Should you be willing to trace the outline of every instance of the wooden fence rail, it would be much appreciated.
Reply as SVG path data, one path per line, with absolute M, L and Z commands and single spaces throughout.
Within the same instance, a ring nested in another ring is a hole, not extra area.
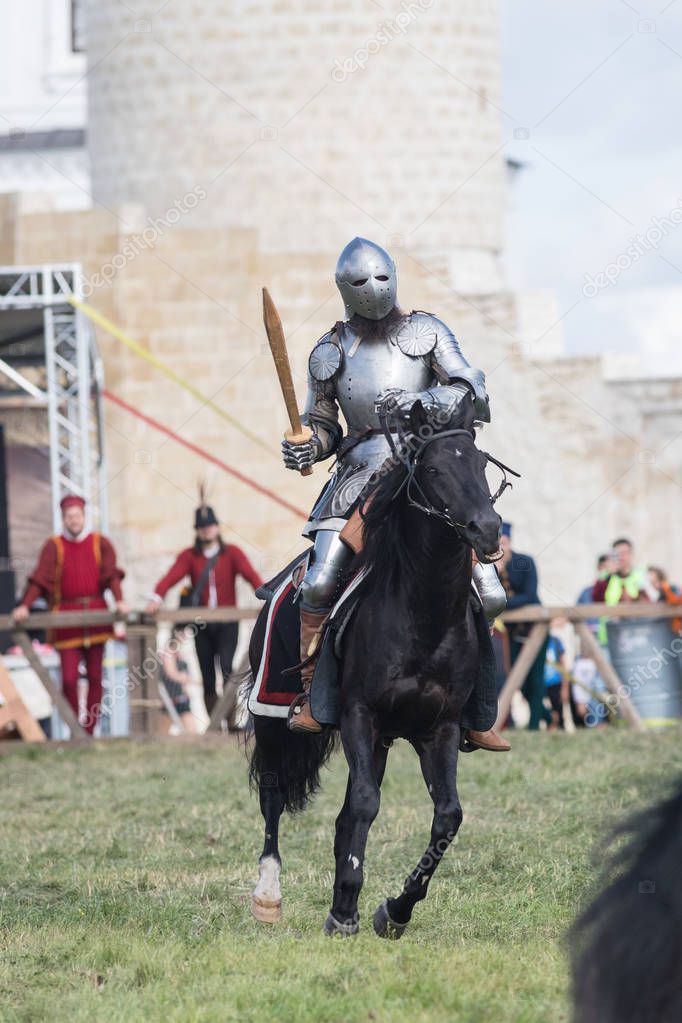
M 633 602 L 616 605 L 608 605 L 600 603 L 565 606 L 528 605 L 505 613 L 501 616 L 505 625 L 522 623 L 531 625 L 530 632 L 516 661 L 512 667 L 498 698 L 498 715 L 495 727 L 500 728 L 507 719 L 513 695 L 523 685 L 536 657 L 549 633 L 550 623 L 556 619 L 569 622 L 574 628 L 580 640 L 583 653 L 595 661 L 599 673 L 610 693 L 616 698 L 618 707 L 627 723 L 635 730 L 643 730 L 644 726 L 640 716 L 630 699 L 628 692 L 605 653 L 586 623 L 599 618 L 627 620 L 650 618 L 671 619 L 680 617 L 681 608 L 661 603 Z
M 181 622 L 197 625 L 210 622 L 236 622 L 254 620 L 260 611 L 260 605 L 237 608 L 197 608 L 172 609 L 161 607 L 155 615 L 135 610 L 124 617 L 109 611 L 35 612 L 18 627 L 10 615 L 0 615 L 0 631 L 10 632 L 43 683 L 62 717 L 75 736 L 85 736 L 67 702 L 31 646 L 28 632 L 63 627 L 88 627 L 118 624 L 124 625 L 128 652 L 128 677 L 136 691 L 131 700 L 131 734 L 155 732 L 162 706 L 159 694 L 158 624 Z M 609 691 L 615 695 L 624 718 L 633 729 L 641 730 L 644 726 L 617 674 L 587 625 L 586 621 L 600 618 L 619 619 L 655 618 L 670 619 L 681 617 L 681 608 L 664 604 L 628 603 L 615 606 L 600 604 L 586 604 L 575 606 L 552 606 L 532 605 L 506 612 L 501 617 L 504 624 L 524 623 L 530 625 L 529 635 L 499 694 L 498 728 L 507 718 L 513 694 L 521 687 L 549 632 L 550 623 L 558 618 L 572 623 L 579 637 L 584 653 L 593 659 Z M 235 692 L 232 685 L 224 693 L 213 713 L 209 728 L 215 731 L 234 704 Z

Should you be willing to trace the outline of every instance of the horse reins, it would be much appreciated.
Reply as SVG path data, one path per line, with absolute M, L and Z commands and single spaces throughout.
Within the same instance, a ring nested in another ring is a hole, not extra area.
M 405 490 L 408 504 L 431 517 L 437 518 L 456 530 L 462 539 L 460 531 L 467 526 L 453 519 L 446 505 L 440 510 L 433 505 L 416 476 L 422 455 L 426 448 L 436 440 L 454 436 L 465 436 L 475 440 L 475 436 L 471 431 L 461 428 L 439 431 L 420 441 L 416 452 L 403 454 L 396 444 L 385 417 L 381 417 L 382 426 L 394 456 L 401 462 L 406 470 L 406 475 L 391 499 L 396 499 Z M 507 478 L 508 473 L 519 479 L 521 475 L 487 452 L 481 451 L 487 462 L 494 464 L 501 470 L 503 477 L 501 484 L 491 498 L 493 505 L 512 484 Z M 398 436 L 400 445 L 404 448 L 408 448 L 409 444 L 405 439 L 406 433 L 398 426 Z M 416 499 L 413 493 L 415 488 L 418 492 L 422 500 Z

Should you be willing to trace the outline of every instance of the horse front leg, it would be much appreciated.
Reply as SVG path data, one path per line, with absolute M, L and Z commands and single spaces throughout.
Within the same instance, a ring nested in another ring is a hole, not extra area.
M 457 724 L 447 723 L 438 730 L 433 739 L 413 743 L 420 758 L 422 773 L 434 805 L 431 833 L 429 844 L 417 866 L 406 879 L 402 892 L 397 898 L 385 900 L 376 910 L 373 920 L 375 932 L 381 937 L 397 939 L 402 936 L 410 920 L 415 904 L 426 897 L 430 881 L 438 865 L 457 832 L 462 820 L 462 809 L 457 795 L 456 777 L 460 729 Z
M 354 823 L 351 811 L 351 794 L 352 788 L 349 774 L 344 802 L 336 820 L 335 830 L 334 855 L 336 866 L 336 874 L 333 898 L 333 906 L 338 904 L 340 897 L 339 884 L 344 875 L 343 866 L 348 860 L 351 850 Z M 383 778 L 390 744 L 380 740 L 374 751 L 374 772 L 380 788 Z
M 347 936 L 356 934 L 359 929 L 359 917 L 357 905 L 364 878 L 363 869 L 367 839 L 371 825 L 378 814 L 380 801 L 380 786 L 388 751 L 379 739 L 368 709 L 358 704 L 343 714 L 341 724 L 341 737 L 349 769 L 349 777 L 345 801 L 336 823 L 336 836 L 334 850 L 336 858 L 336 868 L 332 908 L 323 927 L 328 936 L 338 935 Z

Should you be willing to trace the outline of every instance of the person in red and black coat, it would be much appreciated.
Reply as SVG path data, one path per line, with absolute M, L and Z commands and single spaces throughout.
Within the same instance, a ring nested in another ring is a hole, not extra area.
M 23 598 L 12 614 L 16 622 L 21 623 L 27 619 L 32 604 L 40 597 L 46 598 L 51 611 L 105 610 L 108 606 L 103 593 L 110 590 L 120 614 L 127 614 L 128 608 L 122 597 L 121 583 L 124 573 L 117 565 L 114 547 L 107 538 L 96 532 L 85 532 L 85 502 L 81 497 L 70 495 L 62 499 L 63 530 L 61 534 L 50 537 L 42 548 L 37 565 L 29 577 Z M 60 655 L 63 693 L 78 717 L 78 680 L 81 661 L 85 663 L 88 685 L 86 730 L 92 734 L 99 718 L 102 700 L 102 672 L 104 645 L 114 634 L 110 626 L 60 628 L 54 632 L 54 644 Z
M 244 553 L 238 547 L 224 543 L 220 536 L 219 524 L 213 508 L 203 504 L 195 513 L 196 542 L 193 547 L 181 551 L 170 569 L 156 584 L 154 593 L 145 610 L 154 613 L 160 606 L 168 590 L 189 576 L 192 589 L 189 600 L 190 605 L 200 607 L 234 607 L 236 603 L 235 580 L 237 576 L 244 577 L 256 590 L 263 582 Z M 217 701 L 215 657 L 219 658 L 224 687 L 228 682 L 238 638 L 238 622 L 209 622 L 195 632 L 195 644 L 202 677 L 206 710 L 210 716 Z

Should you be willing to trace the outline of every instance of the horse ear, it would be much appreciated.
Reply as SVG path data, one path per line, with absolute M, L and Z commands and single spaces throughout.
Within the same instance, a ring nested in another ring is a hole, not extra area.
M 421 400 L 417 399 L 411 407 L 409 414 L 410 429 L 413 434 L 418 436 L 422 427 L 428 423 L 428 417 Z

